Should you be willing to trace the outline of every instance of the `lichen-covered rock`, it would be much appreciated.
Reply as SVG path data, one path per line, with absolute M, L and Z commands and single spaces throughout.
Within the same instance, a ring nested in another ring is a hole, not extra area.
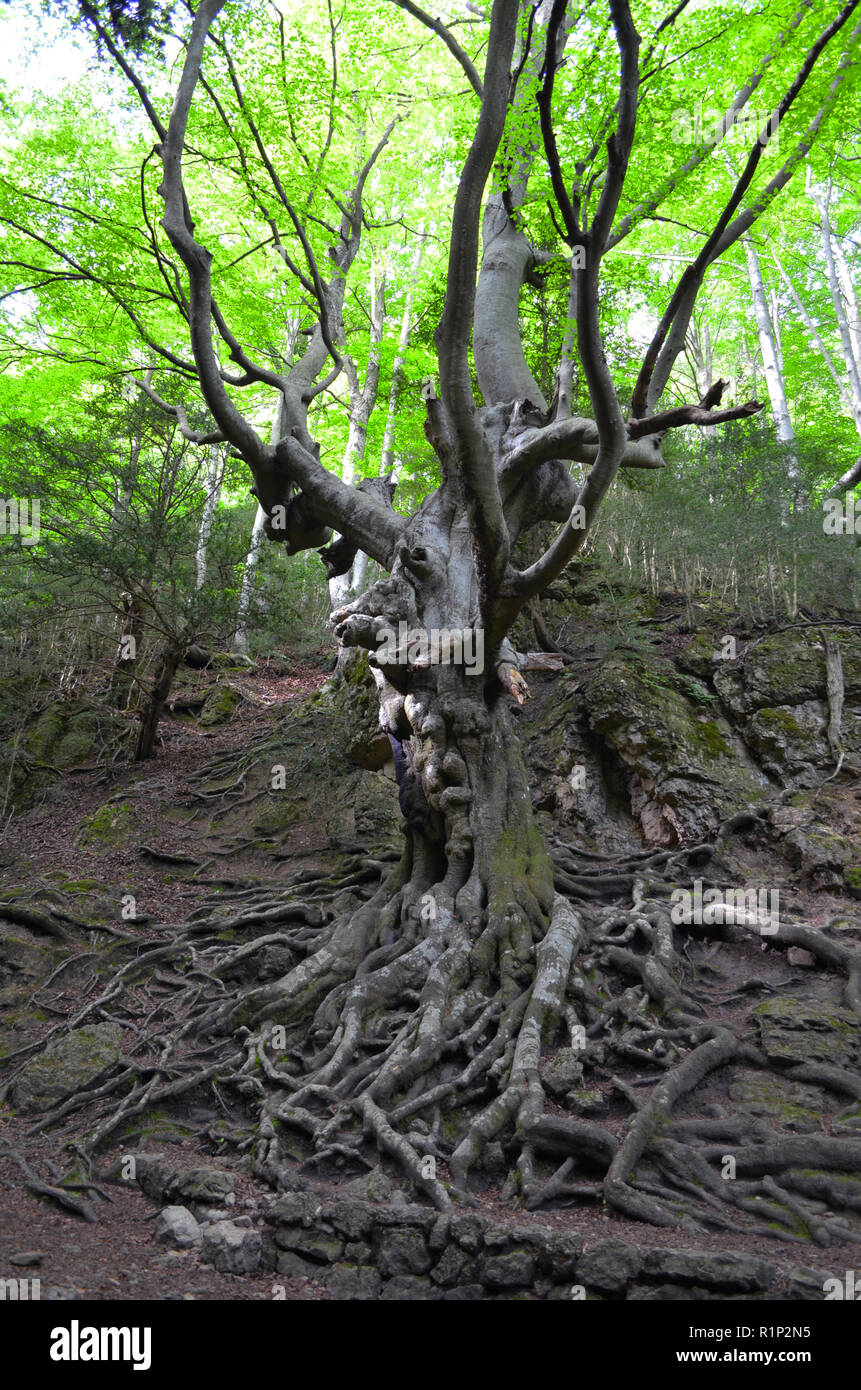
M 656 658 L 629 660 L 616 655 L 603 664 L 584 691 L 592 728 L 613 749 L 626 770 L 631 807 L 648 844 L 674 844 L 707 838 L 726 817 L 763 798 L 770 787 L 727 721 L 706 701 L 698 704 L 695 691 L 681 693 L 673 666 Z
M 607 1293 L 617 1293 L 623 1291 L 636 1277 L 640 1270 L 641 1262 L 639 1254 L 635 1248 L 618 1239 L 607 1239 L 587 1248 L 578 1259 L 576 1269 L 576 1278 L 588 1288 Z
M 385 1284 L 381 1297 L 383 1301 L 418 1301 L 437 1300 L 443 1297 L 442 1290 L 432 1284 L 427 1280 L 414 1275 L 403 1274 L 394 1277 Z
M 764 1002 L 753 1011 L 753 1016 L 760 1029 L 762 1047 L 769 1059 L 782 1063 L 826 1062 L 851 1068 L 861 1065 L 861 1021 L 854 1013 L 836 1004 L 784 995 Z
M 142 1152 L 129 1155 L 133 1163 L 132 1175 L 145 1194 L 153 1200 L 170 1204 L 193 1204 L 203 1216 L 206 1209 L 232 1205 L 235 1201 L 235 1178 L 233 1174 L 210 1166 L 204 1166 L 184 1171 L 179 1168 L 174 1159 L 163 1153 Z M 124 1176 L 121 1164 L 118 1176 Z
M 652 1249 L 646 1255 L 643 1264 L 643 1277 L 685 1286 L 697 1285 L 706 1289 L 740 1293 L 751 1293 L 768 1288 L 776 1273 L 775 1266 L 763 1260 L 742 1253 Z
M 384 1229 L 378 1233 L 376 1245 L 377 1262 L 380 1272 L 386 1277 L 409 1274 L 416 1275 L 423 1275 L 431 1268 L 433 1261 L 426 1242 L 420 1231 L 406 1226 L 395 1226 L 389 1229 Z
M 209 1166 L 203 1166 L 176 1175 L 170 1187 L 170 1194 L 175 1197 L 181 1197 L 190 1202 L 215 1205 L 224 1202 L 229 1205 L 235 1201 L 235 1178 L 234 1174 Z
M 451 1287 L 463 1283 L 474 1282 L 478 1271 L 478 1262 L 454 1245 L 449 1245 L 429 1273 L 433 1281 L 443 1287 Z
M 741 1070 L 729 1089 L 729 1095 L 740 1112 L 776 1120 L 783 1128 L 800 1133 L 818 1132 L 822 1127 L 827 1098 L 821 1088 L 791 1081 L 768 1072 Z
M 115 1023 L 101 1023 L 76 1029 L 50 1043 L 44 1052 L 25 1065 L 16 1078 L 11 1091 L 12 1102 L 17 1110 L 28 1113 L 42 1112 L 54 1108 L 76 1092 L 97 1082 L 117 1063 L 121 1055 L 122 1029 Z
M 532 1284 L 536 1271 L 536 1256 L 532 1251 L 521 1248 L 516 1248 L 499 1255 L 493 1255 L 486 1258 L 481 1265 L 481 1280 L 488 1288 L 496 1290 L 517 1287 L 527 1287 Z
M 203 1227 L 201 1259 L 204 1263 L 211 1263 L 219 1272 L 234 1274 L 252 1273 L 260 1267 L 262 1251 L 260 1234 L 252 1228 L 240 1227 L 230 1220 Z
M 309 1229 L 288 1226 L 279 1228 L 275 1235 L 276 1243 L 279 1247 L 290 1250 L 318 1265 L 333 1263 L 340 1260 L 344 1253 L 344 1240 L 341 1236 L 324 1230 Z
M 242 700 L 241 693 L 232 687 L 225 685 L 218 685 L 207 697 L 198 719 L 199 724 L 203 727 L 212 727 L 227 722 L 231 717 Z
M 390 1196 L 394 1186 L 379 1164 L 367 1173 L 350 1180 L 344 1187 L 344 1192 L 359 1199 L 374 1202 L 385 1202 Z
M 132 806 L 122 801 L 108 801 L 82 823 L 79 839 L 83 846 L 98 844 L 113 848 L 123 846 L 138 828 L 137 816 Z
M 323 1282 L 333 1299 L 340 1301 L 370 1301 L 378 1298 L 382 1284 L 382 1279 L 377 1271 L 369 1267 L 341 1263 L 334 1266 L 326 1275 Z
M 851 886 L 846 872 L 858 858 L 858 848 L 854 842 L 815 821 L 806 820 L 788 830 L 783 841 L 783 851 L 792 866 L 799 871 L 805 880 L 818 887 L 840 887 L 845 883 Z
M 562 1047 L 542 1071 L 542 1080 L 549 1091 L 556 1096 L 564 1096 L 583 1081 L 583 1066 L 576 1053 L 569 1047 Z
M 278 1273 L 291 1278 L 300 1278 L 314 1280 L 319 1279 L 321 1272 L 321 1267 L 291 1251 L 285 1251 L 278 1254 L 275 1267 Z
M 739 718 L 761 709 L 786 705 L 795 706 L 814 700 L 824 700 L 826 695 L 826 673 L 824 652 L 820 642 L 811 634 L 785 632 L 772 634 L 749 648 L 742 661 L 723 662 L 715 667 L 714 683 L 724 705 Z M 861 695 L 861 637 L 852 631 L 836 629 L 830 634 L 840 649 L 847 706 Z
M 601 846 L 602 851 L 628 849 L 640 843 L 637 828 L 630 814 L 629 800 L 621 768 L 605 757 L 589 726 L 588 713 L 580 686 L 565 673 L 554 682 L 551 698 L 525 709 L 522 724 L 525 757 L 533 788 L 533 803 L 540 816 L 546 816 L 557 833 L 560 826 L 576 828 L 577 844 Z
M 14 735 L 6 741 L 0 741 L 0 783 L 4 788 L 7 813 L 26 809 L 38 794 L 43 794 L 57 781 L 57 774 L 93 762 L 109 744 L 128 732 L 125 721 L 109 712 L 80 702 L 50 700 L 51 686 L 28 668 L 19 669 L 0 679 L 0 740 L 14 728 Z M 22 737 L 19 727 L 21 709 L 30 709 L 34 688 L 45 695 L 49 700 Z
M 155 1237 L 159 1242 L 168 1244 L 177 1249 L 189 1249 L 201 1244 L 203 1237 L 200 1224 L 185 1206 L 171 1205 L 161 1211 L 155 1225 Z
M 834 760 L 827 738 L 828 711 L 824 703 L 816 699 L 797 704 L 761 708 L 752 715 L 745 725 L 746 742 L 763 768 L 784 787 L 812 787 L 818 785 Z

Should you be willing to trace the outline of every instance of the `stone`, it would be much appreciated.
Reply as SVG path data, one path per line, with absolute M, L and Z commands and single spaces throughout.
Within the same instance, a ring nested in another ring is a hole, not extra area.
M 489 1256 L 483 1263 L 481 1273 L 482 1282 L 492 1289 L 502 1289 L 521 1286 L 530 1286 L 534 1280 L 536 1267 L 535 1255 L 530 1251 L 521 1248 L 512 1250 L 504 1254 Z
M 231 687 L 218 685 L 207 698 L 198 720 L 199 724 L 203 727 L 211 727 L 225 722 L 229 720 L 242 700 L 241 692 Z
M 570 1091 L 578 1086 L 582 1080 L 583 1074 L 582 1062 L 578 1059 L 578 1055 L 569 1047 L 562 1047 L 542 1072 L 542 1080 L 547 1088 L 554 1096 L 563 1097 Z
M 313 1280 L 319 1279 L 321 1275 L 321 1267 L 291 1251 L 283 1251 L 278 1254 L 276 1265 L 277 1272 L 291 1278 L 303 1278 Z
M 383 1288 L 381 1299 L 387 1301 L 397 1300 L 404 1301 L 423 1301 L 441 1299 L 442 1291 L 432 1285 L 429 1281 L 410 1274 L 403 1274 L 390 1279 Z
M 122 1031 L 116 1023 L 101 1023 L 94 1025 L 86 1025 L 52 1041 L 45 1050 L 22 1068 L 11 1087 L 10 1098 L 17 1111 L 27 1113 L 44 1112 L 57 1106 L 81 1089 L 91 1087 L 109 1072 L 121 1057 Z
M 317 1264 L 330 1264 L 340 1260 L 344 1252 L 344 1239 L 339 1235 L 318 1229 L 305 1229 L 301 1227 L 288 1227 L 278 1229 L 275 1239 L 278 1246 L 295 1252 Z
M 828 710 L 825 704 L 817 699 L 796 704 L 760 708 L 750 717 L 745 728 L 745 740 L 765 770 L 785 787 L 808 788 L 818 785 L 833 760 L 827 737 Z
M 468 1283 L 474 1278 L 476 1271 L 476 1261 L 458 1247 L 451 1245 L 445 1251 L 431 1270 L 430 1277 L 436 1283 L 444 1287 L 448 1287 L 462 1283 Z
M 783 1063 L 798 1063 L 825 1062 L 856 1069 L 861 1063 L 861 1021 L 855 1014 L 839 1005 L 821 1001 L 801 999 L 785 994 L 765 1001 L 753 1010 L 753 1017 L 760 1029 L 762 1047 L 769 1059 Z
M 816 964 L 816 958 L 812 953 L 802 948 L 792 946 L 787 952 L 787 957 L 789 964 L 798 967 L 807 969 L 814 968 Z
M 632 812 L 649 844 L 673 845 L 710 837 L 720 823 L 739 808 L 763 799 L 769 785 L 742 741 L 716 707 L 708 692 L 682 677 L 673 665 L 655 653 L 628 658 L 616 652 L 600 665 L 583 689 L 591 729 L 611 747 L 625 770 Z
M 428 1244 L 431 1251 L 438 1252 L 444 1251 L 451 1241 L 451 1215 L 442 1212 L 435 1221 L 428 1238 Z
M 328 1204 L 325 1208 L 325 1219 L 339 1232 L 350 1240 L 363 1241 L 370 1238 L 374 1219 L 374 1208 L 368 1203 L 339 1200 Z
M 653 1249 L 646 1254 L 643 1264 L 643 1279 L 701 1287 L 706 1289 L 730 1293 L 754 1293 L 769 1287 L 776 1273 L 776 1267 L 763 1260 L 742 1253 L 724 1252 L 709 1253 L 696 1251 Z
M 539 1261 L 541 1266 L 555 1282 L 573 1280 L 579 1258 L 582 1253 L 583 1245 L 581 1238 L 567 1232 L 548 1232 L 547 1237 L 539 1253 Z
M 385 1202 L 392 1192 L 393 1184 L 384 1172 L 382 1168 L 378 1165 L 365 1174 L 353 1179 L 344 1185 L 343 1191 L 348 1194 L 360 1200 L 378 1203 Z
M 345 1245 L 344 1254 L 344 1261 L 349 1264 L 364 1265 L 373 1263 L 373 1248 L 365 1242 L 349 1242 Z
M 205 1166 L 176 1174 L 170 1186 L 169 1193 L 174 1200 L 181 1198 L 188 1202 L 206 1205 L 216 1206 L 220 1203 L 226 1206 L 235 1205 L 235 1178 L 234 1174 L 208 1166 Z
M 201 1258 L 204 1263 L 211 1263 L 220 1272 L 240 1275 L 257 1271 L 261 1263 L 262 1247 L 260 1234 L 256 1230 L 240 1227 L 231 1221 L 223 1221 L 203 1228 Z
M 729 1095 L 740 1111 L 778 1121 L 785 1128 L 793 1132 L 810 1133 L 821 1131 L 824 1123 L 823 1115 L 828 1106 L 825 1093 L 820 1087 L 794 1082 L 771 1073 L 746 1069 L 739 1072 L 729 1089 Z
M 186 1207 L 174 1205 L 163 1209 L 158 1216 L 155 1227 L 155 1238 L 161 1243 L 168 1244 L 177 1249 L 188 1249 L 201 1244 L 203 1238 L 200 1224 Z
M 636 1278 L 641 1266 L 641 1259 L 638 1251 L 621 1240 L 611 1238 L 597 1243 L 587 1248 L 577 1261 L 576 1278 L 589 1289 L 596 1289 L 601 1292 L 610 1293 L 622 1292 Z
M 393 1227 L 378 1232 L 376 1238 L 377 1260 L 380 1273 L 389 1278 L 401 1275 L 423 1275 L 431 1268 L 432 1257 L 421 1232 L 409 1227 Z
M 312 1192 L 296 1191 L 283 1194 L 270 1207 L 266 1219 L 271 1223 L 289 1225 L 303 1225 L 310 1226 L 321 1209 L 321 1202 L 319 1196 Z
M 826 1272 L 802 1266 L 791 1271 L 786 1297 L 790 1300 L 797 1301 L 812 1301 L 819 1302 L 823 1301 L 825 1296 L 824 1281 L 828 1276 Z
M 134 1177 L 143 1192 L 154 1201 L 161 1202 L 168 1199 L 168 1194 L 177 1176 L 174 1163 L 163 1153 L 134 1153 L 130 1155 L 134 1165 Z M 110 1177 L 122 1180 L 122 1159 L 110 1169 Z
M 483 1223 L 479 1217 L 467 1214 L 463 1215 L 452 1215 L 450 1227 L 452 1237 L 460 1247 L 474 1254 L 480 1248 L 484 1229 Z
M 607 1100 L 599 1089 L 580 1089 L 571 1090 L 566 1097 L 568 1107 L 575 1116 L 584 1116 L 601 1114 L 607 1110 Z
M 344 1263 L 335 1265 L 326 1274 L 323 1281 L 326 1288 L 336 1301 L 367 1301 L 376 1300 L 379 1296 L 383 1281 L 376 1269 Z
M 709 1292 L 704 1289 L 668 1283 L 667 1284 L 638 1286 L 631 1290 L 627 1296 L 627 1301 L 725 1301 L 725 1296 Z
M 231 1219 L 231 1213 L 228 1207 L 213 1207 L 197 1205 L 195 1214 L 200 1224 L 212 1224 L 219 1221 Z

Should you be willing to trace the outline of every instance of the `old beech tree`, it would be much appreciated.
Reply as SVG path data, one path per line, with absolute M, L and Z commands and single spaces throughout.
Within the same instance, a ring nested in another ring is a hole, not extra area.
M 619 469 L 662 467 L 662 438 L 686 423 L 714 425 L 761 410 L 756 400 L 721 408 L 726 382 L 714 381 L 702 400 L 662 409 L 662 400 L 709 268 L 744 236 L 793 175 L 841 94 L 858 38 L 857 4 L 805 6 L 751 63 L 723 120 L 729 132 L 778 56 L 787 79 L 735 164 L 719 205 L 690 209 L 690 258 L 672 285 L 629 401 L 620 400 L 601 340 L 601 262 L 716 152 L 710 145 L 673 147 L 674 169 L 659 176 L 647 196 L 626 194 L 640 111 L 687 5 L 683 0 L 641 36 L 627 0 L 600 0 L 605 44 L 614 55 L 615 89 L 602 117 L 600 138 L 572 161 L 559 95 L 567 53 L 588 10 L 565 0 L 501 0 L 470 7 L 469 40 L 408 0 L 395 0 L 427 40 L 429 29 L 457 61 L 475 121 L 451 216 L 444 307 L 435 335 L 439 378 L 426 386 L 426 440 L 439 461 L 441 483 L 411 517 L 396 513 L 386 490 L 349 485 L 323 465 L 309 426 L 309 406 L 340 371 L 345 285 L 361 241 L 365 184 L 391 139 L 387 128 L 340 206 L 341 220 L 325 261 L 314 255 L 301 215 L 229 67 L 250 138 L 268 178 L 267 217 L 282 256 L 319 312 L 294 361 L 282 373 L 252 360 L 234 335 L 212 291 L 213 249 L 196 237 L 193 199 L 185 180 L 189 115 L 202 95 L 210 52 L 230 64 L 219 26 L 226 0 L 201 0 L 188 26 L 172 109 L 161 116 L 109 19 L 89 18 L 142 100 L 162 166 L 163 229 L 176 256 L 175 298 L 185 318 L 199 388 L 221 438 L 247 462 L 272 542 L 321 552 L 330 574 L 345 573 L 358 549 L 378 561 L 386 576 L 333 612 L 338 642 L 367 649 L 379 693 L 381 725 L 392 740 L 405 825 L 403 857 L 368 902 L 323 924 L 283 977 L 230 996 L 204 1016 L 209 1035 L 253 1038 L 272 1085 L 263 1098 L 257 1152 L 260 1170 L 278 1180 L 281 1125 L 303 1128 L 322 1150 L 376 1141 L 442 1210 L 464 1189 L 487 1141 L 502 1139 L 513 1154 L 509 1190 L 533 1205 L 559 1191 L 599 1194 L 628 1215 L 668 1224 L 688 1219 L 636 1186 L 634 1170 L 661 1112 L 739 1050 L 735 1035 L 693 1013 L 676 978 L 679 930 L 659 903 L 636 901 L 625 933 L 604 940 L 578 903 L 555 892 L 552 862 L 533 821 L 529 786 L 510 709 L 529 694 L 507 636 L 517 615 L 576 556 Z M 588 949 L 607 951 L 623 974 L 639 976 L 646 1000 L 684 1055 L 636 1117 L 622 1145 L 595 1123 L 546 1116 L 539 1067 L 543 1044 L 601 1015 L 575 960 Z M 521 291 L 552 254 L 569 257 L 569 330 L 552 401 L 543 396 L 524 357 L 519 310 Z M 408 650 L 377 657 L 380 629 L 483 632 L 486 670 L 479 677 L 457 662 L 410 661 Z M 520 215 L 538 164 L 551 178 L 559 251 L 535 253 Z M 263 438 L 240 405 L 243 385 L 269 386 L 279 407 L 272 438 Z M 540 522 L 557 524 L 552 540 L 534 562 L 518 567 L 515 544 Z M 572 374 L 588 386 L 589 416 L 572 414 Z M 802 116 L 763 173 L 766 150 L 801 106 Z M 182 419 L 183 411 L 159 395 L 158 378 L 140 387 Z M 569 1182 L 575 1158 L 597 1182 Z M 566 1160 L 548 1181 L 546 1156 Z M 807 40 L 788 51 L 802 20 Z

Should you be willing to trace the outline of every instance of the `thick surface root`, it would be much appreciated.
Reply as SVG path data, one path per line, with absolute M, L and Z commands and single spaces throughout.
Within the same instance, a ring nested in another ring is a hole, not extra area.
M 556 845 L 557 890 L 547 913 L 546 884 L 510 884 L 488 864 L 458 882 L 429 882 L 409 847 L 400 862 L 348 860 L 339 876 L 301 872 L 285 890 L 220 892 L 179 932 L 155 929 L 150 940 L 112 943 L 115 965 L 105 988 L 51 1030 L 44 1042 L 86 1022 L 117 1021 L 135 1037 L 114 1071 L 41 1118 L 34 1131 L 57 1131 L 83 1110 L 89 1130 L 83 1151 L 90 1163 L 101 1147 L 128 1141 L 151 1112 L 213 1097 L 221 1113 L 217 1141 L 234 1145 L 275 1186 L 288 1186 L 297 1167 L 338 1175 L 363 1172 L 385 1153 L 419 1195 L 444 1212 L 503 1178 L 506 1197 L 527 1207 L 597 1201 L 626 1218 L 687 1230 L 755 1231 L 783 1240 L 861 1240 L 861 1076 L 855 1059 L 776 1061 L 760 1034 L 759 998 L 786 984 L 788 947 L 812 954 L 823 982 L 861 1050 L 861 953 L 848 930 L 768 923 L 729 907 L 704 923 L 674 920 L 670 890 L 710 871 L 706 886 L 722 886 L 717 844 L 602 860 Z M 818 1087 L 827 1099 L 819 1132 L 789 1132 L 779 1115 L 717 1102 L 734 1076 L 751 1073 L 782 1086 Z M 32 1054 L 4 1062 L 6 1091 Z M 736 957 L 735 981 L 718 964 Z M 606 1112 L 601 1119 L 585 1118 L 590 1103 Z M 216 1140 L 212 1123 L 198 1131 Z

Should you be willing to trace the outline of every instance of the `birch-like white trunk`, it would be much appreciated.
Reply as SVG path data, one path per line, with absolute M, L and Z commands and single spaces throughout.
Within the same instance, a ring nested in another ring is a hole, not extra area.
M 207 473 L 207 493 L 200 526 L 196 556 L 196 588 L 199 592 L 205 583 L 208 545 L 220 499 L 223 473 L 223 462 L 218 445 L 211 445 L 209 449 L 206 469 Z
M 371 288 L 371 326 L 369 346 L 369 356 L 364 385 L 360 385 L 354 359 L 344 354 L 344 369 L 349 384 L 351 408 L 347 443 L 342 465 L 342 477 L 345 483 L 353 483 L 358 465 L 364 457 L 366 447 L 369 421 L 377 399 L 381 366 L 381 351 L 385 314 L 385 270 L 377 281 L 372 265 Z M 329 580 L 330 600 L 333 610 L 341 605 L 351 587 L 350 572 Z M 338 539 L 337 532 L 332 542 Z
M 425 247 L 425 227 L 422 223 L 418 242 L 410 269 L 410 277 L 405 300 L 396 354 L 393 363 L 387 415 L 381 451 L 379 474 L 383 476 L 395 470 L 394 442 L 398 395 L 409 345 L 412 325 L 412 308 Z M 360 593 L 365 584 L 369 557 L 362 551 L 358 551 L 347 584 L 348 591 Z M 434 232 L 436 224 L 431 224 L 430 233 Z
M 784 378 L 780 362 L 781 355 L 771 318 L 758 255 L 750 239 L 745 239 L 744 245 L 758 338 L 769 397 L 778 441 L 789 446 L 794 445 L 795 435 L 789 411 Z M 793 448 L 788 448 L 789 477 L 796 479 L 799 471 L 797 453 Z

